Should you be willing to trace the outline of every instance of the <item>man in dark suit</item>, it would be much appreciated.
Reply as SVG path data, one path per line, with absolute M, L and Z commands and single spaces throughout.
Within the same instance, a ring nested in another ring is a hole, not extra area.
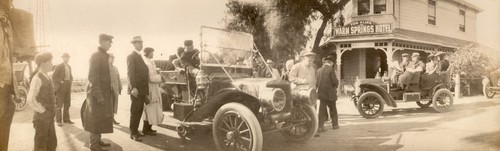
M 88 79 L 90 83 L 87 89 L 87 100 L 83 103 L 81 111 L 83 128 L 90 133 L 90 147 L 91 151 L 102 151 L 102 146 L 110 146 L 110 143 L 104 143 L 101 139 L 101 133 L 113 133 L 113 111 L 111 94 L 113 93 L 111 87 L 111 80 L 108 60 L 110 55 L 106 52 L 110 49 L 112 42 L 112 36 L 104 34 L 99 35 L 99 41 L 100 45 L 97 52 L 93 53 L 90 59 L 90 65 Z
M 333 69 L 334 63 L 334 57 L 330 55 L 324 58 L 324 64 L 317 72 L 317 82 L 316 87 L 318 91 L 318 99 L 320 100 L 319 119 L 319 127 L 318 132 L 322 132 L 325 131 L 324 126 L 324 122 L 328 119 L 327 106 L 330 111 L 330 117 L 331 115 L 333 129 L 339 129 L 338 122 L 338 118 L 336 106 L 337 94 L 338 80 L 336 76 L 334 68 Z M 315 135 L 319 137 L 319 134 Z
M 147 67 L 140 53 L 143 47 L 143 42 L 141 36 L 135 36 L 131 42 L 134 46 L 135 50 L 127 57 L 128 77 L 130 82 L 129 85 L 129 89 L 130 97 L 132 102 L 130 110 L 131 115 L 130 118 L 130 125 L 131 139 L 137 141 L 141 141 L 143 140 L 139 137 L 144 135 L 138 132 L 138 128 L 142 114 L 144 106 L 144 104 L 149 104 L 149 100 L 145 97 L 149 94 L 149 89 L 148 85 L 149 79 L 149 72 Z M 146 121 L 144 124 L 146 127 L 151 126 Z
M 71 105 L 71 98 L 70 96 L 73 77 L 72 75 L 71 68 L 68 64 L 69 60 L 70 57 L 68 53 L 64 53 L 62 56 L 64 62 L 56 66 L 54 72 L 52 76 L 53 83 L 56 96 L 56 121 L 58 125 L 58 126 L 62 126 L 62 122 L 69 124 L 73 124 L 74 123 L 70 120 L 69 113 L 69 108 Z M 61 110 L 63 107 L 63 118 L 61 118 Z

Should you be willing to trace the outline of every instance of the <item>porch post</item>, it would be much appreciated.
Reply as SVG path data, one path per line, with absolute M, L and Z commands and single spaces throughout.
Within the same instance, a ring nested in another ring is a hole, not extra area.
M 340 80 L 342 79 L 341 74 L 342 76 L 341 71 L 341 57 L 342 53 L 341 52 L 341 47 L 340 49 L 339 44 L 335 44 L 336 52 L 336 73 L 338 80 L 339 83 L 338 84 L 339 86 L 337 93 L 337 96 L 339 96 L 341 91 L 343 91 L 343 87 L 339 87 L 341 86 L 343 85 L 342 81 Z
M 389 66 L 392 64 L 393 58 L 393 49 L 392 44 L 393 42 L 391 41 L 389 42 L 388 43 L 386 54 L 387 66 L 388 67 L 387 71 L 387 75 L 390 76 L 389 74 L 392 73 L 392 68 Z M 382 73 L 381 73 L 382 75 L 384 74 Z

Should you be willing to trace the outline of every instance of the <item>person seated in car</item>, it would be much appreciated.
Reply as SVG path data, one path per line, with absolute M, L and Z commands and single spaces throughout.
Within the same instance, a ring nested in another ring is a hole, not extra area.
M 401 75 L 399 80 L 401 85 L 402 85 L 405 90 L 408 90 L 410 84 L 419 83 L 420 81 L 420 76 L 422 72 L 425 67 L 425 64 L 421 61 L 420 60 L 420 54 L 415 52 L 415 53 L 412 54 L 412 60 L 407 64 L 409 65 L 405 68 L 405 72 Z
M 409 55 L 408 53 L 403 53 L 402 56 L 402 61 L 398 63 L 398 61 L 394 61 L 391 65 L 391 67 L 393 71 L 391 75 L 391 83 L 396 84 L 398 84 L 399 81 L 398 80 L 401 74 L 403 74 L 407 65 L 408 65 Z M 399 85 L 397 86 L 402 88 L 402 86 Z
M 435 53 L 431 53 L 428 57 L 429 61 L 430 62 L 426 63 L 425 73 L 422 75 L 421 80 L 422 83 L 421 88 L 424 89 L 428 89 L 433 88 L 431 87 L 435 85 L 437 78 L 437 74 L 436 72 L 438 68 L 438 63 L 437 65 Z

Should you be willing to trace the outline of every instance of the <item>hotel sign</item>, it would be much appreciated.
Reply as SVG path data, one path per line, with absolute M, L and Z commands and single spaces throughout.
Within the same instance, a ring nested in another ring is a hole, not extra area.
M 344 36 L 357 35 L 378 34 L 390 33 L 392 32 L 392 28 L 391 24 L 377 24 L 373 22 L 369 21 L 354 21 L 356 22 L 352 22 L 345 26 L 339 27 L 335 27 L 333 33 L 334 36 Z

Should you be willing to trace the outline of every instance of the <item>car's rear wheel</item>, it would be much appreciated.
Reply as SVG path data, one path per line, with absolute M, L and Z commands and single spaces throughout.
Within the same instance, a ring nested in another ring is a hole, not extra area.
M 493 98 L 496 93 L 492 91 L 489 89 L 490 87 L 489 85 L 485 85 L 484 87 L 483 85 L 483 90 L 484 96 L 488 99 L 489 99 Z
M 428 100 L 430 101 L 417 101 L 416 103 L 419 107 L 424 108 L 428 108 L 432 103 L 432 101 Z
M 364 118 L 368 119 L 375 118 L 382 114 L 382 113 L 384 109 L 384 104 L 383 99 L 378 93 L 374 92 L 366 92 L 360 96 L 357 103 L 357 107 L 358 111 Z
M 454 100 L 452 93 L 447 89 L 439 89 L 434 95 L 432 101 L 434 110 L 441 113 L 444 112 L 446 112 L 450 110 L 452 105 L 453 105 L 453 98 Z
M 262 131 L 259 122 L 252 111 L 245 106 L 239 103 L 229 103 L 222 106 L 217 112 L 215 116 L 212 132 L 213 132 L 213 138 L 216 146 L 219 151 L 225 151 L 229 150 L 236 151 L 242 150 L 243 151 L 260 151 L 262 148 L 263 140 Z
M 17 99 L 15 98 L 13 98 L 15 103 L 15 109 L 16 111 L 20 111 L 24 110 L 27 106 L 27 98 L 28 90 L 23 86 L 18 86 L 18 95 L 19 95 Z
M 295 107 L 292 111 L 292 116 L 287 122 L 287 124 L 291 124 L 293 125 L 289 128 L 283 130 L 282 133 L 289 141 L 296 142 L 303 142 L 307 141 L 313 137 L 317 131 L 318 127 L 318 116 L 315 111 L 315 110 L 312 106 L 306 105 L 301 106 L 303 107 Z

